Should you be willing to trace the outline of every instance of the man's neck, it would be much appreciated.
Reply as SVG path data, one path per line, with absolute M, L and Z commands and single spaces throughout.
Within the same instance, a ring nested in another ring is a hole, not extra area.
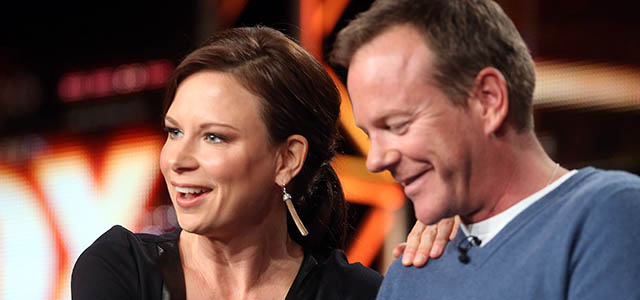
M 504 137 L 496 138 L 496 141 L 490 144 L 490 150 L 486 152 L 485 174 L 478 181 L 472 184 L 477 186 L 477 193 L 471 195 L 476 206 L 472 212 L 462 216 L 463 222 L 468 224 L 480 222 L 500 213 L 548 185 L 552 180 L 565 174 L 567 170 L 560 167 L 547 155 L 537 140 L 533 131 L 522 133 L 509 133 Z

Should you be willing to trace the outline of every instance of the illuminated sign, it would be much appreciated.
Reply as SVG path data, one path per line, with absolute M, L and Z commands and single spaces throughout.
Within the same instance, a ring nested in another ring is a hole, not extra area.
M 0 299 L 70 299 L 70 277 L 73 264 L 82 251 L 99 236 L 116 223 L 138 232 L 143 225 L 142 218 L 154 193 L 163 183 L 158 168 L 158 156 L 163 140 L 156 135 L 139 131 L 121 135 L 106 143 L 101 154 L 90 152 L 86 144 L 79 141 L 53 142 L 50 148 L 37 155 L 21 168 L 0 162 L 0 231 Z
M 94 98 L 105 97 L 120 94 L 125 94 L 145 90 L 162 88 L 173 70 L 173 65 L 167 60 L 154 60 L 144 63 L 135 63 L 122 65 L 114 68 L 108 67 L 93 70 L 72 72 L 63 75 L 59 81 L 58 86 L 58 95 L 61 100 L 65 102 L 70 102 Z

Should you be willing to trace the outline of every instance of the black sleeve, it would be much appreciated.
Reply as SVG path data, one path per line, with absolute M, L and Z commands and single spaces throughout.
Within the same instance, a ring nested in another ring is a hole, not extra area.
M 302 274 L 294 281 L 286 300 L 323 300 L 327 299 L 336 300 L 374 300 L 383 278 L 380 274 L 358 263 L 354 264 L 349 264 L 344 253 L 339 250 L 335 250 L 329 256 L 321 260 L 317 265 L 309 267 L 303 266 Z M 308 270 L 306 275 L 304 269 Z
M 375 299 L 382 282 L 383 276 L 377 272 L 358 263 L 349 264 L 343 251 L 334 251 L 329 259 L 334 266 L 332 275 L 328 275 L 334 280 L 329 286 L 337 287 L 340 292 L 340 299 L 347 300 L 371 300 Z M 328 285 L 326 289 L 331 289 Z
M 80 255 L 73 268 L 71 282 L 71 287 L 72 299 L 76 300 L 103 299 L 138 299 L 137 282 L 139 282 L 136 267 L 135 257 L 131 254 L 131 249 L 126 238 L 121 231 L 126 229 L 115 227 L 105 233 Z

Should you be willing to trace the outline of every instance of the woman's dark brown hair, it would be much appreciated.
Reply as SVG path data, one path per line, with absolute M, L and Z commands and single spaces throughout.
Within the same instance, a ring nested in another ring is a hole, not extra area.
M 266 27 L 233 28 L 216 34 L 202 46 L 190 54 L 177 66 L 168 82 L 165 100 L 165 113 L 173 100 L 178 86 L 186 77 L 198 72 L 208 70 L 228 73 L 249 91 L 261 98 L 261 115 L 270 135 L 272 145 L 278 145 L 294 134 L 302 135 L 307 139 L 309 146 L 308 156 L 300 173 L 288 184 L 287 189 L 293 196 L 293 202 L 303 222 L 311 233 L 306 237 L 301 236 L 292 220 L 288 215 L 288 230 L 290 237 L 307 251 L 322 252 L 343 247 L 346 233 L 346 207 L 340 182 L 330 163 L 335 154 L 338 135 L 337 122 L 339 116 L 340 98 L 337 88 L 322 66 L 304 49 L 280 32 Z

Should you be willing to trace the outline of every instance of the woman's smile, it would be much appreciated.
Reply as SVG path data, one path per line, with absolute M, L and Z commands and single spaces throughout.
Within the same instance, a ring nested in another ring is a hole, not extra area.
M 212 190 L 212 189 L 204 187 L 194 187 L 176 186 L 174 185 L 176 193 L 176 202 L 180 207 L 187 208 L 195 206 L 201 202 Z

